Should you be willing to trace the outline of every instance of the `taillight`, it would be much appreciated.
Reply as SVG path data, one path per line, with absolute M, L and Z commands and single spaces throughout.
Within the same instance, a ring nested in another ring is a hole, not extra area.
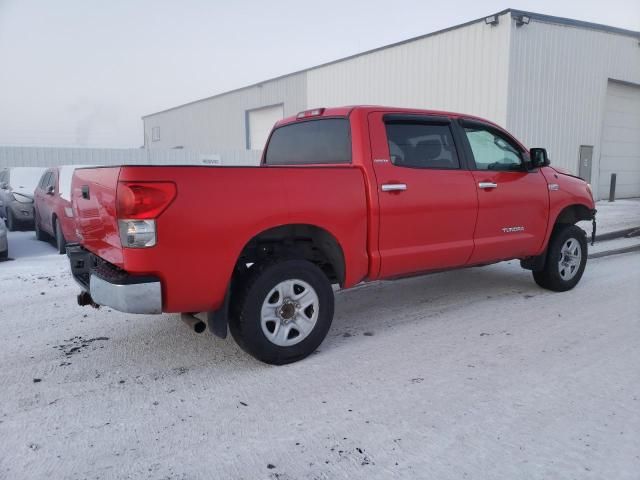
M 153 247 L 156 243 L 156 218 L 169 206 L 176 196 L 176 188 L 174 183 L 168 182 L 120 182 L 117 189 L 117 212 L 121 243 L 123 247 L 134 248 Z
M 117 214 L 119 219 L 153 219 L 159 216 L 170 204 L 176 196 L 176 187 L 174 183 L 170 182 L 119 182 L 117 190 Z

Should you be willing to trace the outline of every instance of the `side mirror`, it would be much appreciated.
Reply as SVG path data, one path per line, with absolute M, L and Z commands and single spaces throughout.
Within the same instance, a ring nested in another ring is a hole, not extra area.
M 54 195 L 55 189 L 53 185 L 47 187 L 46 192 L 47 195 Z
M 533 169 L 538 168 L 550 165 L 550 161 L 546 149 L 542 148 L 531 148 L 529 152 L 530 156 L 530 164 Z
M 2 182 L 1 184 L 0 182 L 0 189 L 1 189 L 5 190 L 8 189 L 8 184 L 6 182 Z

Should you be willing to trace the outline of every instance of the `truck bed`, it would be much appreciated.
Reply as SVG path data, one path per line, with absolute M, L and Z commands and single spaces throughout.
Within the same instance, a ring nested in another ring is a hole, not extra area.
M 367 212 L 364 177 L 360 169 L 350 166 L 312 167 L 211 167 L 189 166 L 122 166 L 81 169 L 76 170 L 72 185 L 73 206 L 83 247 L 114 266 L 131 274 L 158 276 L 163 284 L 162 303 L 164 312 L 193 312 L 215 310 L 221 305 L 235 264 L 241 251 L 254 236 L 277 225 L 311 224 L 321 227 L 338 239 L 345 258 L 346 271 L 343 285 L 352 286 L 368 275 L 367 236 Z M 177 192 L 175 199 L 157 219 L 157 243 L 154 247 L 141 249 L 123 248 L 120 242 L 116 203 L 118 181 L 123 182 L 174 182 Z

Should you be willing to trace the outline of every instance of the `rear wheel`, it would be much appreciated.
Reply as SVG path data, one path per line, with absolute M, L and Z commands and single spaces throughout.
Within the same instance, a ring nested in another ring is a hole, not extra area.
M 54 219 L 54 226 L 56 246 L 60 255 L 66 253 L 66 240 L 63 233 L 61 228 L 60 223 L 57 219 Z
M 256 358 L 266 363 L 280 365 L 294 362 L 302 359 L 314 352 L 324 339 L 330 327 L 333 318 L 334 306 L 333 290 L 327 277 L 316 265 L 305 260 L 291 259 L 270 262 L 253 266 L 233 297 L 232 314 L 230 329 L 232 335 L 241 348 Z
M 533 272 L 534 279 L 539 286 L 551 290 L 560 292 L 570 290 L 580 281 L 586 265 L 588 250 L 585 232 L 575 225 L 558 226 L 550 240 L 544 270 L 537 272 Z

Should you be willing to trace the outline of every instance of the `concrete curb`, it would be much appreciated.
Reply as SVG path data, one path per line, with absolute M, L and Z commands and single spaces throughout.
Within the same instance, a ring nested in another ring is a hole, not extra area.
M 638 251 L 640 251 L 640 244 L 634 245 L 617 249 L 609 250 L 595 253 L 588 255 L 588 259 L 594 259 L 614 255 L 628 253 Z
M 631 237 L 635 236 L 640 235 L 640 226 L 635 226 L 637 227 L 632 227 L 620 230 L 613 231 L 601 234 L 596 236 L 595 241 L 597 242 L 610 240 L 628 236 Z

